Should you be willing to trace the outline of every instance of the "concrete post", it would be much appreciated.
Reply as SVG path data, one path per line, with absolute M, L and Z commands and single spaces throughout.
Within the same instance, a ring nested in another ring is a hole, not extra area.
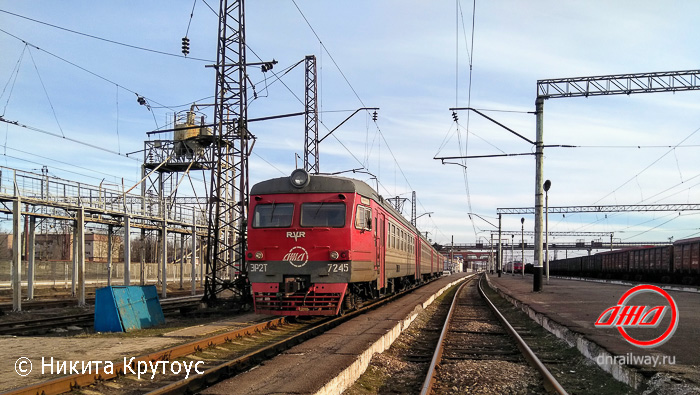
M 184 250 L 185 243 L 184 234 L 179 234 L 180 238 L 180 279 L 179 288 L 181 291 L 184 287 L 184 268 L 185 252 L 185 248 Z
M 19 196 L 17 196 L 17 200 L 13 202 L 13 217 L 12 221 L 13 233 L 13 256 L 11 277 L 13 290 L 13 311 L 17 312 L 21 311 L 21 237 L 21 204 Z
M 76 298 L 77 293 L 76 291 L 77 287 L 78 277 L 77 279 L 78 267 L 78 249 L 77 245 L 78 241 L 78 233 L 77 224 L 74 224 L 72 246 L 72 260 L 71 283 L 71 296 Z
M 490 240 L 490 264 L 488 269 L 487 267 L 487 271 L 490 273 L 493 273 L 494 262 L 493 247 L 493 233 L 491 233 Z
M 549 254 L 548 233 L 549 235 L 548 228 L 548 194 L 545 190 L 545 266 L 546 280 L 546 284 L 549 284 Z
M 206 252 L 205 250 L 206 246 L 202 244 L 200 240 L 199 251 L 199 260 L 200 264 L 199 267 L 200 287 L 204 287 L 205 283 L 205 274 L 204 272 L 206 264 L 205 257 Z
M 502 267 L 502 229 L 501 224 L 502 214 L 499 214 L 499 222 L 498 231 L 499 229 L 498 238 L 498 256 L 497 271 L 498 277 L 501 277 Z
M 544 147 L 543 140 L 543 111 L 544 99 L 539 96 L 536 100 L 536 152 L 535 203 L 534 246 L 534 254 L 533 258 L 534 269 L 533 292 L 540 292 L 542 289 L 543 265 L 542 255 L 543 239 L 542 235 L 543 227 L 543 160 L 544 157 L 543 152 Z
M 146 238 L 145 233 L 146 231 L 143 227 L 141 230 L 141 234 L 140 238 L 141 242 L 140 267 L 140 284 L 141 286 L 145 285 L 145 261 L 146 248 L 145 244 Z
M 164 219 L 162 228 L 161 233 L 162 237 L 161 238 L 162 244 L 161 251 L 162 249 L 161 258 L 161 274 L 162 272 L 161 281 L 161 298 L 164 299 L 167 297 L 167 270 L 166 272 L 167 264 L 166 266 L 167 260 L 167 221 Z
M 77 266 L 78 292 L 78 306 L 85 306 L 86 302 L 85 265 L 85 227 L 84 208 L 82 207 L 76 211 L 76 232 L 78 236 L 76 241 L 77 251 Z
M 524 276 L 524 270 L 525 266 L 524 257 L 524 218 L 521 218 L 521 275 Z
M 112 255 L 113 238 L 112 234 L 113 234 L 113 225 L 108 225 L 107 243 L 108 247 L 107 256 L 107 286 L 111 286 L 112 269 L 113 253 Z
M 191 294 L 194 295 L 196 294 L 196 276 L 197 254 L 197 237 L 195 221 L 197 219 L 193 217 L 192 237 L 191 256 Z
M 27 296 L 28 300 L 32 300 L 34 297 L 35 264 L 35 233 L 36 217 L 32 216 L 29 216 L 29 227 L 28 250 L 28 262 L 27 285 L 28 287 L 27 292 Z
M 126 215 L 124 218 L 124 239 L 123 243 L 124 247 L 124 278 L 123 283 L 126 287 L 130 285 L 130 278 L 131 266 L 130 268 L 131 258 L 130 231 L 131 225 L 130 216 Z

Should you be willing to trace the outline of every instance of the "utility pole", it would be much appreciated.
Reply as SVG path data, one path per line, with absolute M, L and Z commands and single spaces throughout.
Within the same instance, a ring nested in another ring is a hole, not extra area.
M 540 292 L 542 289 L 542 277 L 543 273 L 542 252 L 543 202 L 544 198 L 543 187 L 543 152 L 544 148 L 543 137 L 543 112 L 544 98 L 538 97 L 536 101 L 536 158 L 535 197 L 534 253 L 534 268 L 533 292 Z
M 411 223 L 415 228 L 417 225 L 417 210 L 416 195 L 416 191 L 412 191 L 412 204 L 411 219 Z
M 501 277 L 502 261 L 502 238 L 501 229 L 502 231 L 501 222 L 502 217 L 500 213 L 499 216 L 499 222 L 498 229 L 499 233 L 498 248 L 498 258 L 497 271 L 498 277 Z
M 452 271 L 454 266 L 454 262 L 453 264 L 454 258 L 454 237 L 452 234 L 451 241 L 450 260 L 448 270 Z
M 491 273 L 492 275 L 493 271 L 494 262 L 493 245 L 493 232 L 490 237 L 490 268 L 487 268 L 487 271 Z
M 521 219 L 521 273 L 523 277 L 524 275 L 524 269 L 525 265 L 524 256 L 524 222 L 525 220 L 523 216 Z

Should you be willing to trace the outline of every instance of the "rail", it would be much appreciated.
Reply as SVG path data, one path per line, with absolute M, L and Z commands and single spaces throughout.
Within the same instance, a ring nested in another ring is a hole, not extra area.
M 433 385 L 435 381 L 435 375 L 436 367 L 441 360 L 444 348 L 444 340 L 449 329 L 449 324 L 450 322 L 457 303 L 457 296 L 464 286 L 471 282 L 474 278 L 473 276 L 466 281 L 462 282 L 462 283 L 455 293 L 446 318 L 434 353 L 425 380 L 421 389 L 421 395 L 427 395 L 431 393 Z
M 563 395 L 567 394 L 566 390 L 563 388 L 522 338 L 486 295 L 481 286 L 481 281 L 479 281 L 478 286 L 479 291 L 489 307 L 509 333 L 516 341 L 518 347 L 521 351 L 532 367 L 538 371 L 544 380 L 545 387 L 548 391 L 557 393 Z
M 405 291 L 381 298 L 359 309 L 338 317 L 325 320 L 289 337 L 257 350 L 207 369 L 201 374 L 171 383 L 148 393 L 153 394 L 195 393 L 207 387 L 232 376 L 291 347 L 320 334 L 364 313 L 384 305 L 416 289 L 416 287 Z M 72 391 L 78 388 L 86 387 L 101 381 L 114 379 L 124 374 L 128 369 L 132 369 L 141 361 L 148 362 L 169 361 L 229 342 L 239 337 L 248 336 L 279 325 L 286 322 L 287 318 L 283 317 L 229 332 L 202 339 L 128 360 L 131 365 L 127 366 L 122 363 L 114 363 L 113 374 L 77 374 L 66 376 L 2 393 L 2 395 L 24 395 L 35 394 L 54 395 Z
M 539 359 L 496 307 L 488 298 L 481 287 L 481 282 L 483 275 L 478 280 L 478 289 L 487 306 L 491 309 L 508 333 L 515 341 L 518 348 L 530 365 L 538 371 L 543 379 L 545 388 L 550 392 L 554 392 L 564 395 L 568 393 L 565 390 L 552 375 Z M 452 302 L 444 324 L 422 387 L 421 388 L 421 395 L 426 395 L 431 394 L 436 380 L 435 375 L 437 370 L 437 366 L 441 361 L 446 337 L 452 321 L 453 314 L 456 308 L 459 294 L 462 289 L 471 281 L 464 281 L 454 294 Z

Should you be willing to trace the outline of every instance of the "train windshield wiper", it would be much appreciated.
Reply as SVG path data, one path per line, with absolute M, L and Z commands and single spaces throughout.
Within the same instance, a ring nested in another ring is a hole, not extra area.
M 317 218 L 317 216 L 323 206 L 325 202 L 320 202 L 319 206 L 314 215 L 314 218 Z

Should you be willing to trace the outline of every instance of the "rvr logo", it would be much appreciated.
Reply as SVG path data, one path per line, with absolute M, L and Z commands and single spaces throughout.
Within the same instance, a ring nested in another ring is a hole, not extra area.
M 298 238 L 305 237 L 305 232 L 287 232 L 286 235 L 287 238 L 294 238 L 294 239 L 296 242 Z
M 657 328 L 666 311 L 667 306 L 658 306 L 651 308 L 647 306 L 628 306 L 619 305 L 610 307 L 603 312 L 595 323 L 595 327 L 638 327 Z

